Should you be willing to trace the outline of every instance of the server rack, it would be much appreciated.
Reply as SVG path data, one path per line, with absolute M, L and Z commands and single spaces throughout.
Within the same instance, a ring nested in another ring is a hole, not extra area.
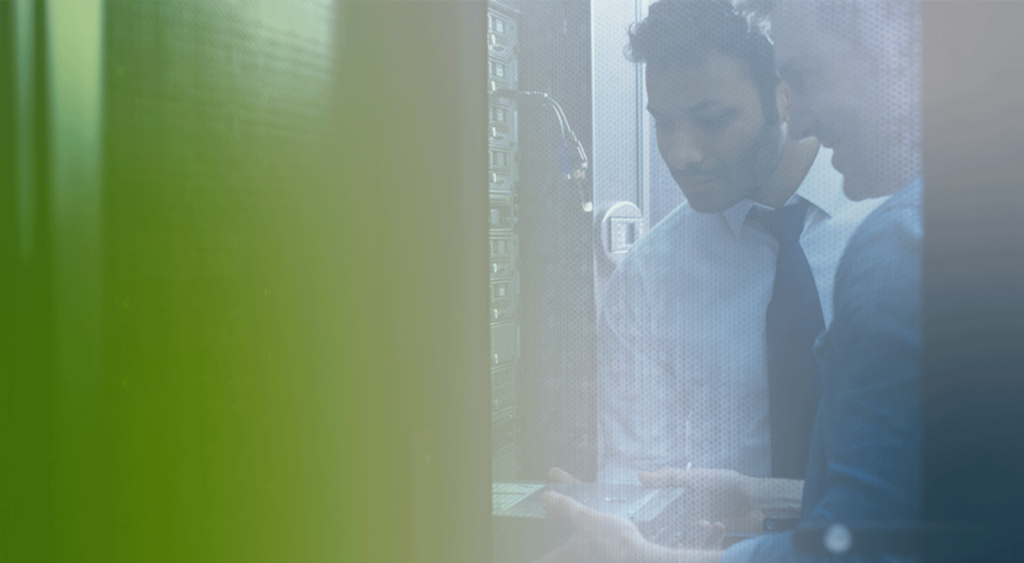
M 516 191 L 519 178 L 518 109 L 515 100 L 491 96 L 488 109 L 489 196 L 490 300 L 490 322 L 492 422 L 492 476 L 495 481 L 511 481 L 517 477 L 522 457 L 520 410 L 518 402 L 520 361 L 519 286 L 518 250 L 519 246 L 516 211 Z M 518 89 L 518 34 L 519 12 L 508 2 L 488 2 L 487 24 L 488 80 L 487 87 L 489 94 L 501 89 Z

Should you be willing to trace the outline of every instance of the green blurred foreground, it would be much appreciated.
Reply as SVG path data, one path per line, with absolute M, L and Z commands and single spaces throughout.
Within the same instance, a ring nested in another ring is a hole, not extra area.
M 488 380 L 469 376 L 487 372 L 486 293 L 484 110 L 484 78 L 484 5 L 478 2 L 180 1 L 0 1 L 0 536 L 4 561 L 451 561 L 486 557 L 489 552 Z

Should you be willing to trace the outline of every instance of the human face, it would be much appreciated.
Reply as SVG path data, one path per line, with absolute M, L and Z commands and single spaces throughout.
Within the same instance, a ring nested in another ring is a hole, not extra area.
M 692 208 L 701 213 L 721 212 L 752 193 L 775 171 L 781 157 L 784 136 L 781 124 L 768 125 L 757 88 L 746 65 L 736 57 L 712 51 L 700 65 L 648 63 L 646 74 L 648 109 L 654 119 L 659 152 Z
M 910 181 L 920 168 L 919 135 L 919 93 L 913 76 L 904 70 L 903 76 L 894 75 L 888 68 L 912 68 L 917 61 L 895 59 L 894 53 L 913 53 L 905 47 L 909 37 L 887 20 L 882 5 L 888 2 L 827 3 L 792 0 L 781 0 L 773 17 L 772 33 L 780 76 L 789 87 L 790 131 L 794 138 L 816 136 L 824 146 L 833 149 L 833 166 L 844 176 L 844 192 L 850 199 L 857 200 L 888 195 Z M 868 37 L 868 29 L 875 31 Z

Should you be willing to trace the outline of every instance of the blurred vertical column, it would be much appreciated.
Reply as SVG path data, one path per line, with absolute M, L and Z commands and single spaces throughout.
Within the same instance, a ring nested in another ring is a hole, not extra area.
M 102 309 L 104 439 L 110 452 L 102 464 L 109 489 L 103 492 L 104 556 L 116 561 L 263 561 L 341 559 L 345 549 L 338 537 L 349 512 L 361 508 L 346 499 L 354 458 L 348 458 L 357 422 L 349 418 L 350 382 L 360 374 L 346 371 L 344 353 L 350 333 L 373 328 L 347 326 L 345 271 L 357 244 L 339 223 L 349 185 L 338 180 L 336 151 L 339 137 L 333 113 L 337 86 L 337 6 L 327 0 L 292 2 L 256 0 L 232 2 L 105 2 L 103 13 L 103 62 L 94 74 L 103 83 L 102 186 L 102 292 L 95 301 Z
M 923 119 L 924 209 L 923 281 L 924 359 L 923 513 L 926 523 L 951 527 L 953 532 L 933 536 L 924 546 L 923 560 L 939 562 L 1020 559 L 1024 544 L 1021 528 L 1024 523 L 1024 378 L 1024 152 L 1024 37 L 1019 28 L 1024 15 L 1024 4 L 1013 2 L 928 2 L 923 2 Z
M 60 561 L 83 560 L 101 556 L 110 532 L 105 490 L 112 485 L 105 467 L 108 460 L 104 428 L 102 273 L 103 249 L 102 147 L 103 85 L 102 77 L 103 3 L 99 0 L 86 0 L 79 2 L 46 2 L 44 11 L 47 48 L 44 57 L 48 89 L 36 93 L 36 101 L 47 105 L 49 132 L 49 183 L 42 188 L 48 191 L 50 228 L 52 244 L 52 359 L 54 370 L 54 473 L 56 557 Z
M 351 499 L 360 503 L 348 522 L 351 531 L 348 561 L 486 561 L 490 555 L 491 404 L 490 399 L 489 307 L 488 182 L 486 2 L 348 2 L 343 46 L 341 111 L 344 150 L 338 151 L 340 175 L 349 188 L 340 222 L 355 241 L 349 279 L 355 280 L 348 310 L 351 342 L 345 344 L 350 366 L 367 366 L 351 376 L 349 386 L 357 395 L 345 402 L 358 426 L 353 428 Z
M 47 90 L 45 4 L 28 0 L 0 3 L 0 524 L 0 552 L 6 561 L 53 561 L 55 552 L 55 500 L 53 482 L 53 433 L 52 306 L 52 263 L 49 206 L 49 105 L 42 96 Z

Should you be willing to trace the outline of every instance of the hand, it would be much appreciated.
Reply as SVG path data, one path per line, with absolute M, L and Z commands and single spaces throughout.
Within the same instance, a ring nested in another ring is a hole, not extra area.
M 557 467 L 551 467 L 548 472 L 548 479 L 550 482 L 565 483 L 579 483 L 581 481 L 569 473 Z
M 575 532 L 564 544 L 541 557 L 536 563 L 715 563 L 722 555 L 720 547 L 724 532 L 724 525 L 701 522 L 700 526 L 706 533 L 706 549 L 673 549 L 648 542 L 633 523 L 624 519 L 590 509 L 560 493 L 548 492 L 542 496 L 543 507 L 553 516 Z
M 634 562 L 648 559 L 647 555 L 653 553 L 657 547 L 644 539 L 635 525 L 627 520 L 587 508 L 564 495 L 548 491 L 542 498 L 544 507 L 553 517 L 567 525 L 574 533 L 566 543 L 543 556 L 537 563 L 599 563 Z
M 724 538 L 725 526 L 719 522 L 713 523 L 707 520 L 701 520 L 693 523 L 692 527 L 686 531 L 685 536 L 676 547 L 693 547 L 709 549 L 720 549 Z M 556 483 L 577 483 L 582 482 L 568 472 L 556 467 L 551 467 L 548 472 L 548 481 Z
M 730 530 L 761 533 L 764 515 L 762 508 L 758 504 L 754 490 L 756 480 L 732 470 L 664 468 L 655 472 L 639 472 L 639 479 L 648 487 L 685 487 L 691 490 L 690 513 L 696 518 L 703 518 L 702 522 L 712 521 L 725 523 Z M 705 544 L 707 541 L 707 532 L 705 531 Z

